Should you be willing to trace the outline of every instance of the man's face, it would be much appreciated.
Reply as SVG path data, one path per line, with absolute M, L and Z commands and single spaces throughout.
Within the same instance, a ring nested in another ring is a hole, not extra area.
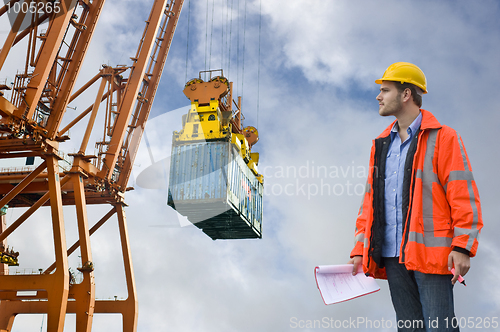
M 397 115 L 402 108 L 402 98 L 396 87 L 394 82 L 390 81 L 383 81 L 380 88 L 380 93 L 376 98 L 379 103 L 379 115 L 384 116 Z

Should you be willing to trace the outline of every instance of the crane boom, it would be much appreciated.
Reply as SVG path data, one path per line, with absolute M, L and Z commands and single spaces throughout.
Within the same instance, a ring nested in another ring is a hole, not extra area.
M 124 160 L 121 172 L 117 183 L 120 188 L 125 188 L 128 182 L 134 162 L 145 127 L 156 93 L 171 44 L 173 36 L 179 17 L 180 10 L 183 4 L 183 1 L 176 1 L 171 8 L 166 10 L 164 20 L 160 29 L 160 33 L 155 44 L 155 48 L 145 77 L 141 91 L 144 101 L 138 103 L 133 118 L 137 120 L 130 127 L 134 130 L 128 133 L 125 145 L 127 149 L 123 152 Z
M 175 10 L 179 10 L 182 6 L 183 1 L 176 1 L 171 8 L 167 4 L 168 0 L 164 0 L 154 4 L 151 14 L 147 22 L 147 26 L 132 69 L 123 97 L 113 129 L 113 133 L 98 177 L 109 180 L 116 166 L 119 157 L 125 157 L 121 150 L 128 130 L 140 132 L 138 136 L 142 135 L 142 128 L 149 112 L 169 48 L 178 17 Z M 129 123 L 140 91 L 140 98 L 137 105 L 133 123 Z M 122 185 L 126 186 L 125 180 L 129 180 L 126 174 L 122 181 Z M 169 33 L 165 42 L 165 32 Z M 138 118 L 142 111 L 142 119 Z M 128 169 L 132 164 L 128 162 Z M 150 71 L 146 74 L 149 65 Z M 127 151 L 129 146 L 124 146 Z M 133 142 L 138 144 L 137 139 Z M 162 16 L 164 25 L 162 27 Z M 152 58 L 151 54 L 155 51 Z M 141 85 L 143 88 L 141 93 Z

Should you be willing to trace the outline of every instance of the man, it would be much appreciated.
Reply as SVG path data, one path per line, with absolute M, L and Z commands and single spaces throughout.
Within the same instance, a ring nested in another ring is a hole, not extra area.
M 378 137 L 373 141 L 370 160 L 370 168 L 365 195 L 356 221 L 355 246 L 351 253 L 351 262 L 355 275 L 361 263 L 365 273 L 376 278 L 387 278 L 396 315 L 399 331 L 458 331 L 453 302 L 453 286 L 459 277 L 466 274 L 470 266 L 470 257 L 475 256 L 478 245 L 478 236 L 483 225 L 479 197 L 467 155 L 461 138 L 452 128 L 440 124 L 431 113 L 421 108 L 423 94 L 427 93 L 427 83 L 424 73 L 412 63 L 398 62 L 389 66 L 381 79 L 375 81 L 380 86 L 380 94 L 376 98 L 379 103 L 379 114 L 383 116 L 395 116 L 396 120 Z

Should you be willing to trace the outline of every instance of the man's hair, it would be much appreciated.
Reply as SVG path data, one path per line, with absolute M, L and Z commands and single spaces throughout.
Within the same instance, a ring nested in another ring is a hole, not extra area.
M 394 82 L 399 94 L 401 94 L 406 88 L 410 89 L 414 103 L 420 108 L 421 108 L 422 104 L 422 98 L 421 94 L 417 93 L 417 89 L 420 89 L 414 85 L 410 83 L 404 83 Z

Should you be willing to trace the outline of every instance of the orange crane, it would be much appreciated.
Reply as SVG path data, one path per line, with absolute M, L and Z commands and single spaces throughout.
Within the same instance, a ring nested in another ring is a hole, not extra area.
M 11 331 L 16 315 L 32 313 L 47 314 L 47 331 L 63 331 L 66 313 L 76 313 L 76 331 L 91 331 L 94 313 L 118 313 L 123 316 L 123 331 L 137 331 L 138 305 L 124 207 L 124 197 L 138 147 L 156 92 L 184 0 L 155 0 L 137 51 L 131 66 L 103 67 L 92 79 L 76 91 L 75 84 L 104 5 L 105 0 L 10 0 L 0 10 L 0 16 L 8 14 L 11 19 L 12 27 L 0 52 L 0 71 L 15 44 L 28 37 L 25 70 L 16 75 L 13 86 L 0 85 L 0 159 L 23 158 L 41 158 L 42 162 L 31 170 L 9 170 L 0 172 L 0 208 L 28 208 L 21 216 L 7 227 L 4 213 L 0 222 L 0 250 L 10 265 L 16 265 L 19 253 L 8 252 L 6 240 L 29 218 L 36 218 L 36 213 L 44 206 L 50 206 L 55 262 L 39 274 L 10 275 L 3 259 L 0 265 L 0 331 Z M 126 300 L 96 300 L 90 236 L 113 216 L 117 215 L 128 295 Z M 94 103 L 62 128 L 61 124 L 69 104 L 100 79 L 100 84 Z M 66 134 L 70 128 L 86 120 L 86 129 L 78 152 L 71 155 L 70 167 L 63 168 L 64 155 L 58 146 L 69 138 Z M 101 104 L 105 104 L 105 137 L 98 143 L 99 155 L 85 155 L 87 147 Z M 77 218 L 79 240 L 67 249 L 62 206 L 74 206 Z M 69 271 L 68 256 L 80 247 L 82 282 L 75 284 Z M 90 228 L 87 214 L 88 204 L 109 204 L 112 209 Z M 4 90 L 12 92 L 10 100 L 4 97 Z M 18 296 L 22 291 L 30 291 L 30 296 Z M 22 22 L 26 17 L 31 17 L 26 28 Z M 41 24 L 49 24 L 45 32 L 40 29 Z

